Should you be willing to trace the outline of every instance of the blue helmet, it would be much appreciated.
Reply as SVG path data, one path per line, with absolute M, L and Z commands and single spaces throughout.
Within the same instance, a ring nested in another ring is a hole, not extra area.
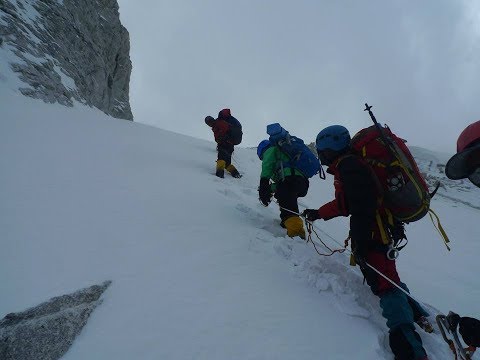
M 347 129 L 340 125 L 332 125 L 321 130 L 318 134 L 316 140 L 316 148 L 318 152 L 328 149 L 336 151 L 340 151 L 345 149 L 350 146 L 350 142 L 351 138 L 349 133 Z
M 262 140 L 257 147 L 257 154 L 260 160 L 264 159 L 263 158 L 263 153 L 271 146 L 272 146 L 271 142 L 267 139 L 263 140 Z

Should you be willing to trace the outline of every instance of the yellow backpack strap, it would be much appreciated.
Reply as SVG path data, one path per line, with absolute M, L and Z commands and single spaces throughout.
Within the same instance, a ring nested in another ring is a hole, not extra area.
M 385 212 L 387 216 L 387 223 L 391 226 L 395 225 L 394 224 L 394 220 L 393 215 L 391 211 L 387 209 L 385 209 Z
M 429 211 L 429 215 L 432 222 L 434 226 L 441 236 L 449 252 L 451 250 L 448 244 L 450 241 L 440 222 L 440 220 L 437 214 L 430 208 Z M 435 216 L 436 222 L 435 224 L 434 218 Z
M 385 228 L 384 223 L 382 220 L 382 218 L 378 211 L 376 213 L 376 220 L 378 228 L 379 229 L 381 238 L 383 243 L 387 245 L 390 243 L 390 238 L 389 238 Z

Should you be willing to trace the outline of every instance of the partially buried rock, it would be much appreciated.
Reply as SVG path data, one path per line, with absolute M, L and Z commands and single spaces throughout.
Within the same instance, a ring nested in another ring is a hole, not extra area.
M 103 301 L 99 298 L 112 282 L 107 281 L 102 284 L 89 287 L 70 294 L 53 298 L 46 302 L 22 312 L 7 314 L 0 322 L 0 360 L 49 360 L 58 359 L 66 353 L 72 344 L 75 338 L 81 331 L 93 310 Z

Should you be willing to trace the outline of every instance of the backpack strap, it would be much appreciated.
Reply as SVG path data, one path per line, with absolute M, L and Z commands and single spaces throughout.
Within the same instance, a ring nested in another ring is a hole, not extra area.
M 440 220 L 437 214 L 430 208 L 428 211 L 431 220 L 434 226 L 441 236 L 449 252 L 451 250 L 448 244 L 450 241 L 448 236 L 444 230 L 442 224 L 441 226 Z M 435 216 L 436 222 L 435 224 L 434 218 Z
M 277 147 L 278 151 L 276 155 L 276 171 L 281 179 L 281 181 L 284 181 L 285 179 L 285 170 L 284 163 L 285 163 L 281 158 L 281 154 L 283 154 L 288 157 L 288 155 L 284 153 L 279 145 L 274 145 Z
M 392 241 L 387 231 L 387 226 L 393 226 L 394 224 L 394 219 L 392 214 L 388 209 L 384 208 L 383 210 L 384 214 L 381 214 L 379 210 L 376 211 L 376 218 L 377 226 L 379 230 L 381 239 L 384 245 L 389 245 Z
M 279 145 L 275 145 L 278 149 L 280 153 L 286 156 L 290 160 L 283 160 L 277 156 L 276 163 L 277 161 L 276 167 L 282 181 L 285 180 L 285 171 L 286 169 L 290 169 L 290 175 L 286 176 L 290 176 L 299 175 L 305 177 L 302 173 L 302 172 L 297 169 L 293 166 L 292 166 L 290 162 L 291 162 L 290 156 L 284 151 L 283 151 L 281 146 Z
M 347 158 L 350 157 L 355 156 L 355 155 L 351 153 L 347 153 L 342 155 L 336 160 L 335 161 L 333 165 L 336 168 L 338 168 L 341 162 Z
M 407 176 L 410 181 L 415 187 L 418 194 L 422 194 L 422 205 L 417 212 L 410 216 L 414 218 L 423 213 L 424 214 L 431 211 L 437 219 L 437 224 L 440 226 L 437 229 L 441 234 L 445 241 L 445 244 L 449 242 L 448 237 L 444 231 L 441 225 L 438 216 L 430 208 L 430 195 L 427 191 L 422 188 L 416 178 L 412 174 L 411 169 L 405 166 L 405 164 L 398 160 L 398 165 L 403 171 Z M 433 219 L 431 213 L 430 216 L 433 224 Z M 425 215 L 421 215 L 422 218 Z
M 371 177 L 374 180 L 378 195 L 377 198 L 377 207 L 381 208 L 383 203 L 384 197 L 384 192 L 380 182 L 377 176 L 373 170 L 372 166 L 386 167 L 386 165 L 378 161 L 359 156 L 357 153 L 348 153 L 338 158 L 336 165 L 337 166 L 345 159 L 350 156 L 356 156 L 360 158 L 362 162 L 364 162 L 370 170 Z M 365 145 L 362 150 L 365 151 Z M 391 213 L 389 211 L 390 215 L 391 217 Z

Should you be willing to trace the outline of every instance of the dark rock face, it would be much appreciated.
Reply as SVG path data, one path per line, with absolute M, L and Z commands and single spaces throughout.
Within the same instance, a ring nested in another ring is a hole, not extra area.
M 129 83 L 132 66 L 129 56 L 130 47 L 128 31 L 121 25 L 119 17 L 119 8 L 116 0 L 0 0 L 0 46 L 10 48 L 20 60 L 11 64 L 12 68 L 28 86 L 20 89 L 24 95 L 40 99 L 50 103 L 56 102 L 71 107 L 74 99 L 82 103 L 95 107 L 116 118 L 133 120 L 129 100 Z
M 58 359 L 65 354 L 72 344 L 75 338 L 80 332 L 93 311 L 103 301 L 99 298 L 112 282 L 108 281 L 100 285 L 96 285 L 83 289 L 71 294 L 53 298 L 46 302 L 20 313 L 10 313 L 0 321 L 0 360 L 51 360 Z

